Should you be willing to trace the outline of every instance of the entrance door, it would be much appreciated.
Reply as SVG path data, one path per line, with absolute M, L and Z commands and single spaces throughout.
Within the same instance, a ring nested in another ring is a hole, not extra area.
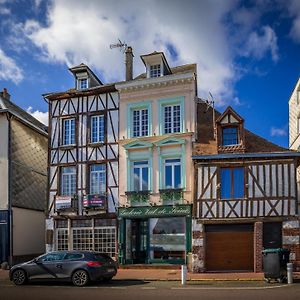
M 206 225 L 206 269 L 209 271 L 231 271 L 235 270 L 244 271 L 253 271 L 254 263 L 254 252 L 253 231 L 253 227 L 251 224 L 227 225 Z
M 148 233 L 148 220 L 146 219 L 134 219 L 131 221 L 132 243 L 132 257 L 133 263 L 141 264 L 146 263 L 148 249 L 147 245 Z

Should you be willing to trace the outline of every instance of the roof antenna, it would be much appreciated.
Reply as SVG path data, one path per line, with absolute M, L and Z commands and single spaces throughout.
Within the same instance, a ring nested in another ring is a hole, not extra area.
M 119 39 L 118 38 L 118 43 L 112 44 L 110 44 L 110 49 L 117 48 L 124 53 L 125 53 L 125 52 L 127 48 L 127 44 L 124 42 L 123 42 Z
M 216 134 L 215 119 L 215 115 L 214 102 L 215 104 L 213 96 L 210 91 L 209 94 L 209 99 L 207 100 L 205 100 L 206 106 L 207 104 L 206 111 L 207 112 L 209 108 L 212 108 L 213 122 L 213 135 L 215 140 L 216 138 Z

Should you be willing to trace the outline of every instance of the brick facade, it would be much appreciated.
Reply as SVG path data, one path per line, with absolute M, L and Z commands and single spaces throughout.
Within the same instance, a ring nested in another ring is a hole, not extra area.
M 263 241 L 263 223 L 261 222 L 256 222 L 254 225 L 254 272 L 262 272 L 263 262 L 262 264 L 262 259 Z
M 202 225 L 199 220 L 193 219 L 192 222 L 192 271 L 195 273 L 205 272 L 205 236 L 203 223 Z

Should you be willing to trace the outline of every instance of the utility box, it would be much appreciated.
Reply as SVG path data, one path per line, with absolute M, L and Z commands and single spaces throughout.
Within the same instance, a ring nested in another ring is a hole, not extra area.
M 263 250 L 263 262 L 264 276 L 266 281 L 269 282 L 273 279 L 273 280 L 277 280 L 279 282 L 283 282 L 287 277 L 287 264 L 289 261 L 289 256 L 290 252 L 288 249 L 280 248 L 276 248 L 274 249 L 269 249 Z

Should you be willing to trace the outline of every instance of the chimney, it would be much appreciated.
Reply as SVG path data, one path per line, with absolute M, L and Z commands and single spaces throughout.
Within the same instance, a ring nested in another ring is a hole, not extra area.
M 3 87 L 3 91 L 1 93 L 0 91 L 0 96 L 5 99 L 8 100 L 10 100 L 10 95 L 5 87 L 4 89 Z
M 125 59 L 126 77 L 126 81 L 132 80 L 133 78 L 133 59 L 134 55 L 133 54 L 132 47 L 128 46 L 125 51 Z

